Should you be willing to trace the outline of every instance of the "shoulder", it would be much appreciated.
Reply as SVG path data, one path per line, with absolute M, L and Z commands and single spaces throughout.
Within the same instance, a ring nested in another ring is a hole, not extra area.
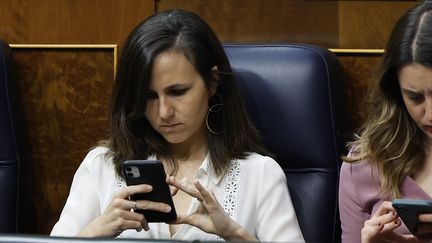
M 253 152 L 247 154 L 247 155 L 244 159 L 240 159 L 238 160 L 243 168 L 254 173 L 251 174 L 255 174 L 258 172 L 262 174 L 268 174 L 274 176 L 281 175 L 285 176 L 285 175 L 280 165 L 272 158 L 268 156 L 266 156 Z
M 87 153 L 87 154 L 82 162 L 81 167 L 85 167 L 91 171 L 95 171 L 96 172 L 101 171 L 102 168 L 108 168 L 113 166 L 112 161 L 112 159 L 108 152 L 109 152 L 109 148 L 102 146 L 98 146 L 93 148 Z
M 373 180 L 379 180 L 379 172 L 378 167 L 374 165 L 368 160 L 361 160 L 363 161 L 355 162 L 350 162 L 352 163 L 345 162 L 342 164 L 341 171 L 341 176 L 347 176 L 352 177 L 353 180 L 358 180 L 359 182 L 363 181 L 367 182 Z
M 98 147 L 94 147 L 89 150 L 85 158 L 86 159 L 93 159 L 97 158 L 101 156 L 104 156 L 108 154 L 109 148 L 104 146 L 96 146 Z
M 379 168 L 369 160 L 365 159 L 358 162 L 349 162 L 351 163 L 345 162 L 343 163 L 341 169 L 341 177 L 350 177 L 358 182 L 371 182 L 375 183 L 378 181 L 379 183 Z M 348 157 L 352 156 L 355 152 L 351 150 L 348 155 Z
M 354 163 L 350 163 L 344 162 L 342 165 L 340 175 L 340 190 L 350 194 L 357 195 L 356 197 L 360 204 L 364 204 L 365 205 L 372 201 L 380 198 L 381 183 L 380 178 L 379 168 L 368 160 L 364 160 L 359 162 Z
M 240 159 L 239 161 L 246 164 L 256 166 L 275 165 L 279 166 L 277 162 L 272 158 L 268 156 L 262 155 L 254 152 L 251 152 L 247 153 L 244 159 Z

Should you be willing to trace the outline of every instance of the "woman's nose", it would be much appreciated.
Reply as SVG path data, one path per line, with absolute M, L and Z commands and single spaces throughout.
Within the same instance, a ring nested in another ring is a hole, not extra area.
M 428 121 L 432 121 L 432 98 L 428 98 L 426 101 L 425 112 L 425 117 L 427 120 Z
M 173 107 L 171 103 L 168 99 L 164 98 L 160 98 L 159 103 L 159 115 L 162 119 L 166 119 L 170 118 L 173 114 Z

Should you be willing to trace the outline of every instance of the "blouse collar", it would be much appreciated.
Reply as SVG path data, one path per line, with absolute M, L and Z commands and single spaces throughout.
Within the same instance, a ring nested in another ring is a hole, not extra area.
M 209 153 L 207 153 L 202 163 L 195 173 L 195 178 L 199 179 L 200 178 L 206 177 L 215 185 L 219 184 L 225 172 L 220 174 L 221 175 L 217 175 L 211 163 L 211 161 Z M 157 155 L 151 155 L 150 154 L 149 159 L 157 159 Z
M 219 183 L 222 178 L 224 173 L 222 173 L 219 175 L 216 174 L 214 169 L 211 163 L 211 161 L 209 153 L 207 153 L 201 165 L 197 170 L 195 174 L 195 178 L 199 179 L 200 178 L 203 176 L 207 176 L 211 182 L 215 185 L 219 184 Z

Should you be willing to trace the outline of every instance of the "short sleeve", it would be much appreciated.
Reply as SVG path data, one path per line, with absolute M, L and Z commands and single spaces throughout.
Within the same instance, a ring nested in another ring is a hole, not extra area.
M 287 185 L 287 181 L 283 171 L 277 162 L 266 156 L 267 160 L 262 169 L 262 175 L 259 179 L 259 186 L 260 184 L 257 208 L 258 206 L 258 220 L 257 235 L 260 241 L 267 242 L 304 242 L 304 240 L 298 223 Z

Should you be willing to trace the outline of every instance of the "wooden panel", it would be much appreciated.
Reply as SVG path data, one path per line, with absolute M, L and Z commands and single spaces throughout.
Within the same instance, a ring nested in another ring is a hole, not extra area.
M 319 45 L 328 48 L 343 48 L 380 49 L 384 47 L 389 33 L 398 18 L 409 8 L 420 1 L 334 1 L 330 0 L 302 1 L 270 0 L 266 1 L 254 0 L 239 1 L 231 0 L 209 0 L 205 1 L 195 0 L 159 0 L 156 6 L 157 11 L 175 8 L 183 8 L 194 12 L 201 16 L 211 25 L 222 41 L 227 42 L 298 42 Z
M 352 124 L 352 131 L 356 132 L 365 119 L 367 114 L 365 103 L 368 93 L 369 88 L 371 85 L 376 74 L 377 69 L 380 62 L 382 54 L 373 54 L 365 53 L 361 54 L 347 53 L 336 53 L 337 56 L 341 64 L 346 84 L 347 105 L 350 119 L 351 117 Z
M 339 48 L 380 49 L 384 48 L 390 33 L 397 20 L 406 10 L 420 1 L 339 1 Z
M 73 175 L 84 157 L 88 149 L 95 145 L 97 141 L 106 137 L 108 106 L 113 80 L 114 49 L 105 48 L 99 49 L 19 49 L 13 48 L 13 56 L 18 71 L 17 78 L 25 113 L 30 147 L 31 159 L 23 162 L 21 180 L 21 208 L 22 212 L 20 232 L 25 233 L 48 234 L 53 225 L 57 221 L 68 194 Z
M 278 0 L 250 0 L 246 1 L 226 0 L 222 1 L 218 0 L 159 0 L 156 7 L 158 11 L 175 8 L 180 8 L 189 10 L 198 14 L 210 24 L 222 41 L 227 42 L 300 42 L 331 47 L 338 47 L 338 18 L 337 20 L 338 5 L 338 1 L 304 1 L 298 0 L 294 1 Z
M 143 19 L 153 13 L 155 8 L 154 0 L 90 0 L 16 0 L 12 1 L 0 1 L 0 24 L 0 37 L 10 43 L 19 44 L 38 43 L 51 44 L 55 43 L 68 44 L 86 43 L 93 44 L 120 44 L 132 29 L 136 25 Z

